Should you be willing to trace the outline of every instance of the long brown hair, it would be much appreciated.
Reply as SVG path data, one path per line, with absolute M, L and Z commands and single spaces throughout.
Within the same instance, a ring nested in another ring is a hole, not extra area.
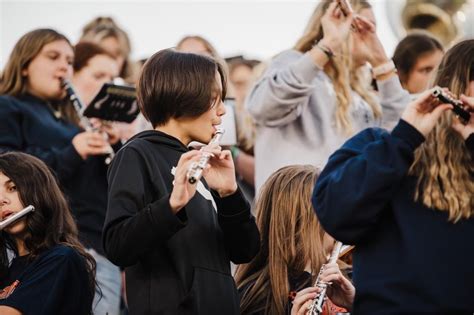
M 78 239 L 78 231 L 65 197 L 61 191 L 55 178 L 44 162 L 28 154 L 17 152 L 0 153 L 0 172 L 12 180 L 17 188 L 22 205 L 34 205 L 36 210 L 26 217 L 26 231 L 24 240 L 25 246 L 29 253 L 30 259 L 34 259 L 44 251 L 58 245 L 64 245 L 72 248 L 85 259 L 89 280 L 91 296 L 94 295 L 96 285 L 95 278 L 96 263 L 92 256 L 87 253 Z M 2 230 L 0 240 L 0 278 L 4 277 L 8 269 L 8 259 L 6 253 L 7 248 L 17 251 L 15 243 L 10 235 Z
M 421 201 L 427 207 L 449 212 L 449 221 L 457 222 L 461 219 L 470 218 L 474 212 L 474 183 L 472 179 L 474 172 L 474 161 L 463 139 L 451 126 L 454 118 L 452 112 L 446 112 L 428 136 L 425 142 L 416 150 L 414 162 L 410 170 L 410 174 L 418 177 L 415 199 Z M 443 58 L 435 80 L 435 85 L 446 87 L 457 96 L 467 91 L 469 82 L 474 80 L 474 40 L 465 40 L 452 47 Z
M 261 250 L 249 264 L 241 265 L 237 268 L 236 281 L 239 289 L 246 288 L 241 300 L 241 314 L 251 314 L 259 311 L 268 314 L 284 314 L 288 303 L 289 285 L 288 278 L 290 274 L 301 274 L 305 269 L 306 265 L 310 261 L 312 274 L 316 274 L 325 260 L 323 242 L 324 232 L 314 213 L 311 201 L 311 192 L 319 173 L 314 166 L 306 165 L 295 165 L 281 168 L 270 176 L 263 186 L 256 205 L 257 221 L 261 237 Z
M 324 69 L 333 83 L 337 101 L 336 120 L 336 126 L 341 130 L 348 134 L 353 133 L 349 112 L 352 101 L 351 89 L 358 93 L 369 105 L 374 114 L 375 118 L 381 117 L 382 113 L 381 107 L 378 103 L 367 79 L 364 71 L 364 67 L 354 68 L 352 64 L 350 42 L 348 39 L 343 45 L 342 52 L 330 60 Z M 312 49 L 315 43 L 323 38 L 324 36 L 321 20 L 332 1 L 323 0 L 318 4 L 309 21 L 303 35 L 297 42 L 294 49 L 304 53 Z M 350 1 L 355 12 L 359 12 L 364 9 L 371 9 L 372 7 L 368 1 L 364 0 L 352 0 Z
M 27 82 L 28 78 L 21 73 L 28 67 L 32 60 L 36 58 L 45 45 L 57 41 L 65 41 L 73 48 L 68 39 L 63 34 L 51 29 L 36 29 L 23 35 L 15 45 L 6 64 L 0 80 L 0 95 L 6 94 L 17 97 L 27 93 Z M 79 120 L 75 111 L 71 104 L 66 100 L 60 102 L 65 104 L 54 104 L 59 109 L 61 113 L 68 121 L 77 125 Z

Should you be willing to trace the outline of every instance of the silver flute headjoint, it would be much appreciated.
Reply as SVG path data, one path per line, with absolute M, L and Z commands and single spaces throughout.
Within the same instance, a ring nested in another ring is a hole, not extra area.
M 212 154 L 203 150 L 201 157 L 198 162 L 192 163 L 187 173 L 187 179 L 190 184 L 194 184 L 199 181 L 202 176 L 203 171 L 206 167 Z M 219 143 L 225 131 L 226 130 L 219 128 L 215 133 L 213 137 L 209 143 L 208 146 L 215 144 L 219 145 Z
M 16 221 L 29 213 L 35 210 L 35 207 L 31 205 L 30 205 L 25 208 L 11 216 L 4 220 L 0 222 L 0 230 L 2 230 L 12 223 Z

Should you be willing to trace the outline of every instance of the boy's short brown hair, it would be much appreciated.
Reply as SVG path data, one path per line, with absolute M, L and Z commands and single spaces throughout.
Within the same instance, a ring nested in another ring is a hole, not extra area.
M 171 49 L 167 49 L 158 52 L 148 59 L 144 66 L 139 80 L 137 92 L 138 102 L 143 115 L 150 121 L 154 128 L 168 122 L 171 118 L 196 117 L 208 111 L 216 97 L 215 93 L 216 87 L 216 70 L 220 74 L 222 86 L 222 94 L 218 96 L 224 99 L 226 94 L 226 78 L 222 66 L 216 61 L 208 57 L 187 53 L 181 53 Z

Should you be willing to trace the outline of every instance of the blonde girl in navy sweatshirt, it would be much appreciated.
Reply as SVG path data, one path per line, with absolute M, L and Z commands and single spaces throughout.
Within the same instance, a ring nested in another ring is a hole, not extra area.
M 434 84 L 449 88 L 455 97 L 460 98 L 471 112 L 470 122 L 462 124 L 449 109 L 452 105 L 441 104 L 431 96 L 431 90 L 426 92 L 416 101 L 408 105 L 399 123 L 391 133 L 380 129 L 367 129 L 346 142 L 343 147 L 333 154 L 318 180 L 313 195 L 313 203 L 317 214 L 323 226 L 333 237 L 346 243 L 356 245 L 353 263 L 353 274 L 356 290 L 353 314 L 418 314 L 424 312 L 432 314 L 471 314 L 474 310 L 474 269 L 468 265 L 474 260 L 474 246 L 471 239 L 474 234 L 474 72 L 474 40 L 466 40 L 451 48 L 444 57 Z

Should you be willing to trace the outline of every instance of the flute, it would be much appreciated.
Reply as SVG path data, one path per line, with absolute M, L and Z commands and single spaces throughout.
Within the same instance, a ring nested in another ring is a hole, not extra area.
M 65 90 L 75 110 L 79 117 L 81 125 L 85 128 L 86 131 L 92 131 L 97 130 L 92 125 L 88 118 L 83 115 L 83 110 L 84 112 L 85 107 L 79 98 L 72 85 L 68 79 L 62 78 L 61 81 L 61 85 Z M 111 146 L 109 144 L 108 152 L 106 153 L 105 164 L 110 164 L 115 154 Z
M 321 268 L 315 283 L 313 286 L 323 288 L 319 295 L 315 298 L 308 308 L 308 314 L 313 315 L 320 315 L 322 312 L 322 308 L 326 299 L 326 293 L 328 284 L 323 282 L 320 278 L 324 268 Z M 339 254 L 343 245 L 341 241 L 336 241 L 328 262 L 328 264 L 336 262 L 339 256 Z
M 433 91 L 431 95 L 437 98 L 443 103 L 445 103 L 453 105 L 453 111 L 463 124 L 467 124 L 469 122 L 471 113 L 463 108 L 462 105 L 463 105 L 462 101 L 454 99 L 444 92 L 441 88 L 441 87 L 436 86 Z
M 206 167 L 212 155 L 210 152 L 203 151 L 202 155 L 199 161 L 191 164 L 190 168 L 188 169 L 187 176 L 189 184 L 194 184 L 199 181 L 202 176 L 202 172 Z M 208 145 L 209 146 L 214 144 L 218 145 L 225 131 L 224 129 L 219 128 L 216 132 L 211 140 Z
M 35 210 L 34 206 L 30 205 L 25 208 L 11 216 L 4 220 L 0 222 L 0 230 L 2 230 L 9 225 L 14 222 L 31 212 Z

